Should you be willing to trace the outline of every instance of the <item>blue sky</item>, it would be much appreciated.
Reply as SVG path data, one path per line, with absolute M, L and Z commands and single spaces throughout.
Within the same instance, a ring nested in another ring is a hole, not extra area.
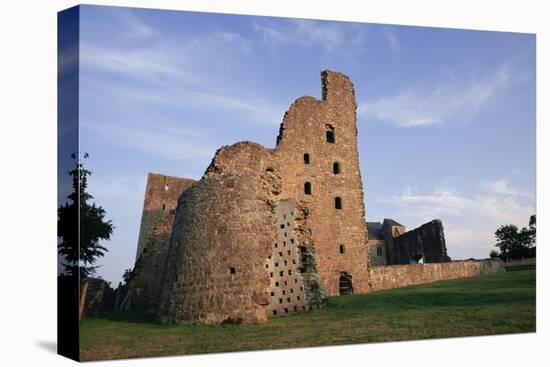
M 502 224 L 513 223 L 524 227 L 535 208 L 535 36 L 527 34 L 259 17 L 107 7 L 85 6 L 81 8 L 80 42 L 80 149 L 91 154 L 86 164 L 94 172 L 88 184 L 96 202 L 104 207 L 116 228 L 98 274 L 117 284 L 125 268 L 133 268 L 147 172 L 199 179 L 218 147 L 248 139 L 273 148 L 283 115 L 293 101 L 304 94 L 320 98 L 320 71 L 328 68 L 348 75 L 355 84 L 358 107 L 359 150 L 368 221 L 379 221 L 386 217 L 395 219 L 411 229 L 434 218 L 443 219 L 449 255 L 455 259 L 487 256 L 493 245 L 494 231 Z

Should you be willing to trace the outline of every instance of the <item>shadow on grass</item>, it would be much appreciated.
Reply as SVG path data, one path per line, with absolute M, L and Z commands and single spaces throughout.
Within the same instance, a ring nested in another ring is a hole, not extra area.
M 144 324 L 156 324 L 155 318 L 155 314 L 152 312 L 147 312 L 134 312 L 112 313 L 106 314 L 90 318 L 86 318 L 85 321 L 90 320 L 98 319 L 99 320 L 106 320 L 110 321 L 131 323 Z

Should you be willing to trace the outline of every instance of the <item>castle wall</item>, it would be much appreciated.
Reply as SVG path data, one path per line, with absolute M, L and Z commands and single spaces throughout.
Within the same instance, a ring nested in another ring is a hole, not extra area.
M 442 222 L 439 220 L 433 220 L 413 230 L 407 232 L 393 239 L 393 243 L 392 262 L 389 264 L 407 264 L 417 262 L 420 258 L 425 263 L 441 263 L 451 261 L 447 253 Z
M 300 263 L 300 256 L 294 231 L 296 222 L 294 201 L 290 199 L 284 201 L 278 202 L 276 206 L 277 230 L 277 241 L 273 244 L 271 253 L 266 262 L 266 268 L 270 275 L 270 302 L 267 308 L 267 316 L 269 317 L 285 315 L 306 310 L 304 286 L 299 269 Z
M 292 197 L 302 202 L 310 210 L 311 241 L 314 248 L 318 274 L 328 296 L 339 295 L 339 277 L 344 272 L 352 276 L 355 292 L 368 292 L 368 277 L 369 257 L 366 243 L 365 216 L 362 185 L 358 157 L 355 95 L 353 85 L 347 77 L 339 73 L 331 72 L 322 72 L 323 100 L 318 100 L 311 97 L 302 97 L 293 104 L 285 115 L 277 142 L 275 153 L 280 163 L 282 182 L 282 197 Z M 335 197 L 341 198 L 342 209 L 335 209 Z M 327 131 L 334 135 L 334 143 L 327 142 Z M 311 194 L 306 194 L 304 184 L 311 183 Z M 304 154 L 309 154 L 309 164 L 304 161 Z M 338 174 L 334 173 L 334 163 L 338 164 Z
M 149 173 L 148 175 L 136 258 L 132 279 L 129 283 L 129 298 L 125 304 L 125 310 L 155 310 L 158 305 L 161 285 L 165 267 L 171 232 L 178 200 L 183 191 L 195 184 L 196 180 L 168 176 L 159 174 Z
M 158 318 L 161 323 L 200 323 L 211 324 L 227 322 L 259 322 L 267 320 L 266 309 L 270 302 L 270 279 L 265 262 L 272 253 L 272 247 L 277 240 L 276 229 L 277 221 L 275 212 L 278 177 L 270 170 L 266 170 L 270 164 L 271 152 L 254 143 L 240 143 L 234 146 L 222 148 L 200 182 L 183 193 L 179 201 L 175 218 Z M 242 167 L 230 166 L 238 162 L 242 163 Z M 227 168 L 224 162 L 230 163 Z
M 195 180 L 169 176 L 152 173 L 148 173 L 145 196 L 137 248 L 136 255 L 136 262 L 138 261 L 141 254 L 151 235 L 158 220 L 163 218 L 171 213 L 174 215 L 178 199 L 182 192 L 194 184 Z
M 137 310 L 154 311 L 158 306 L 162 281 L 166 265 L 170 238 L 175 214 L 171 212 L 157 221 L 151 234 L 140 256 L 133 269 L 133 276 L 129 284 L 129 290 L 131 299 L 128 300 L 125 308 L 128 310 Z
M 346 76 L 326 71 L 322 74 L 323 100 L 306 97 L 299 98 L 285 114 L 275 150 L 250 142 L 242 142 L 219 149 L 200 182 L 183 193 L 177 206 L 158 316 L 160 323 L 196 322 L 201 323 L 218 323 L 227 321 L 260 322 L 271 316 L 312 308 L 320 305 L 326 295 L 339 295 L 340 277 L 345 273 L 353 282 L 353 289 L 358 292 L 368 292 L 368 273 L 369 261 L 365 227 L 365 216 L 357 147 L 356 106 L 353 85 Z M 292 235 L 297 247 L 280 256 L 273 248 Z M 281 215 L 291 216 L 290 202 L 294 202 L 296 223 L 281 229 Z M 300 267 L 296 265 L 296 248 L 300 249 Z M 298 285 L 297 289 L 280 287 L 284 283 Z M 277 270 L 284 261 L 288 263 L 284 269 Z M 276 255 L 280 261 L 275 267 Z
M 400 265 L 385 266 L 379 267 L 372 267 L 369 274 L 370 278 L 371 290 L 375 291 L 395 288 L 399 288 L 445 280 L 467 277 L 505 271 L 501 260 L 489 260 L 455 261 L 443 263 Z

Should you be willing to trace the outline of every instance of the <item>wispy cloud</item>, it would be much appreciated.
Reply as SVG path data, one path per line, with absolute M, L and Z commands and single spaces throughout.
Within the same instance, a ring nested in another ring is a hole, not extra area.
M 90 133 L 98 134 L 104 139 L 109 141 L 113 144 L 122 145 L 163 159 L 180 161 L 199 158 L 207 158 L 213 156 L 217 147 L 208 141 L 207 137 L 202 136 L 194 129 L 177 128 L 171 127 L 164 128 L 158 125 L 150 126 L 142 124 L 138 126 L 132 126 L 120 124 L 102 123 L 83 119 L 81 126 Z
M 275 28 L 271 23 L 266 21 L 253 23 L 253 29 L 262 35 L 263 39 L 267 42 L 288 45 L 311 46 L 313 45 L 320 46 L 325 50 L 329 52 L 336 51 L 346 40 L 350 40 L 356 43 L 363 40 L 364 34 L 360 31 L 352 27 L 345 28 L 341 24 L 301 19 L 303 20 L 289 20 L 284 28 L 279 25 Z M 353 30 L 355 34 L 350 34 L 349 30 Z
M 499 94 L 508 88 L 512 80 L 508 64 L 503 64 L 495 71 L 475 78 L 446 80 L 440 84 L 429 86 L 421 86 L 404 90 L 395 95 L 361 103 L 358 107 L 358 113 L 364 120 L 375 120 L 391 124 L 400 127 L 410 127 L 447 124 L 471 115 L 476 112 Z
M 253 47 L 250 41 L 238 33 L 227 31 L 214 30 L 196 35 L 187 33 L 182 35 L 165 34 L 160 30 L 154 30 L 130 12 L 121 12 L 116 19 L 121 39 L 104 42 L 92 37 L 81 42 L 82 80 L 88 91 L 93 91 L 97 98 L 113 98 L 131 103 L 171 106 L 169 108 L 188 108 L 195 110 L 212 111 L 212 106 L 216 106 L 216 110 L 231 114 L 233 120 L 240 122 L 276 125 L 280 123 L 285 107 L 268 102 L 257 91 L 235 88 L 226 81 L 230 63 L 238 64 L 249 55 Z M 128 33 L 134 36 L 131 47 L 127 47 L 126 42 Z M 112 78 L 106 77 L 107 73 L 111 74 Z
M 498 180 L 492 181 L 483 181 L 480 186 L 489 192 L 497 195 L 504 195 L 524 197 L 532 197 L 534 196 L 530 193 L 518 190 L 510 186 L 508 180 L 503 178 Z
M 162 107 L 181 110 L 186 113 L 193 111 L 202 111 L 226 114 L 226 118 L 238 118 L 237 122 L 246 123 L 251 123 L 259 125 L 278 125 L 281 121 L 285 110 L 284 106 L 271 103 L 259 97 L 243 97 L 228 95 L 220 91 L 209 89 L 204 90 L 199 87 L 193 88 L 185 88 L 176 84 L 162 83 L 156 81 L 154 85 L 133 85 L 119 84 L 115 85 L 105 81 L 86 78 L 82 79 L 82 84 L 97 93 L 104 99 L 116 100 L 122 104 L 118 105 L 122 110 L 125 106 L 138 104 L 142 106 Z M 215 111 L 211 107 L 215 105 Z
M 397 36 L 393 30 L 389 28 L 384 28 L 383 33 L 383 34 L 387 41 L 388 45 L 390 49 L 394 54 L 399 55 L 401 51 L 401 44 Z
M 448 249 L 451 255 L 459 258 L 478 257 L 486 257 L 494 245 L 494 232 L 500 226 L 506 224 L 526 225 L 529 217 L 535 212 L 533 194 L 508 186 L 506 178 L 492 182 L 485 181 L 480 185 L 481 191 L 473 194 L 465 194 L 453 188 L 437 188 L 430 192 L 419 192 L 407 186 L 400 194 L 387 197 L 382 196 L 377 199 L 377 203 L 387 205 L 395 219 L 415 227 L 434 218 L 443 219 Z

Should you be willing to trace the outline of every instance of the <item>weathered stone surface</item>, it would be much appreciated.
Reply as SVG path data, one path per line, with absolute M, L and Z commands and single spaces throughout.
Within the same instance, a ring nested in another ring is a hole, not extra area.
M 467 277 L 505 271 L 501 261 L 497 259 L 491 259 L 489 260 L 481 260 L 455 261 L 443 263 L 398 265 L 375 267 L 370 268 L 370 282 L 371 290 L 375 291 L 429 283 L 437 281 Z
M 197 182 L 194 180 L 168 176 L 159 174 L 149 173 L 147 181 L 138 246 L 136 262 L 133 271 L 133 276 L 128 286 L 128 298 L 124 302 L 124 310 L 143 310 L 152 311 L 157 308 L 160 297 L 160 290 L 166 264 L 169 244 L 177 204 L 180 194 Z
M 325 71 L 322 75 L 322 101 L 309 97 L 302 97 L 295 101 L 285 115 L 277 141 L 275 153 L 280 163 L 282 182 L 282 197 L 294 198 L 302 203 L 309 211 L 308 221 L 311 232 L 311 244 L 315 250 L 315 259 L 320 280 L 328 296 L 339 295 L 339 280 L 341 273 L 346 272 L 353 276 L 354 290 L 358 292 L 368 291 L 368 272 L 369 262 L 366 242 L 364 202 L 358 155 L 355 94 L 353 85 L 347 77 L 340 73 Z M 305 194 L 305 182 L 311 183 L 311 195 Z M 337 197 L 341 198 L 342 209 L 335 209 L 335 201 Z M 334 134 L 334 143 L 327 142 L 327 132 Z M 339 169 L 336 175 L 333 169 L 334 163 L 338 163 Z M 309 154 L 309 163 L 305 163 L 303 154 Z M 343 246 L 343 253 L 339 250 Z
M 145 207 L 150 209 L 141 230 L 149 235 L 138 251 L 145 258 L 135 266 L 143 274 L 159 273 L 161 291 L 150 292 L 152 304 L 158 299 L 157 319 L 162 323 L 251 323 L 320 307 L 328 296 L 390 288 L 473 275 L 498 270 L 497 264 L 482 262 L 458 262 L 439 264 L 370 267 L 369 257 L 376 248 L 377 265 L 417 261 L 421 258 L 426 262 L 448 262 L 441 221 L 433 221 L 407 233 L 405 227 L 390 219 L 371 225 L 372 238 L 368 241 L 358 156 L 355 95 L 353 85 L 347 77 L 339 73 L 324 71 L 322 75 L 322 101 L 308 96 L 297 99 L 285 114 L 274 149 L 270 149 L 249 141 L 219 148 L 200 181 L 185 187 L 178 201 L 173 222 L 170 216 L 154 217 L 156 211 L 165 192 L 152 192 Z M 150 256 L 167 262 L 152 260 L 144 260 Z M 149 228 L 153 221 L 157 229 Z M 377 248 L 385 242 L 384 250 Z
M 182 192 L 197 182 L 194 180 L 163 175 L 161 174 L 149 173 L 148 175 L 143 209 L 137 248 L 136 255 L 136 263 L 140 256 L 152 233 L 157 221 L 165 217 L 171 213 L 174 214 L 178 199 Z
M 213 175 L 206 177 L 181 196 L 174 224 L 158 318 L 161 323 L 205 323 L 240 322 L 245 323 L 266 321 L 265 307 L 269 302 L 270 279 L 265 267 L 266 261 L 271 254 L 271 246 L 276 242 L 274 203 L 269 190 L 270 186 L 266 172 L 245 171 L 230 175 Z
M 413 230 L 404 233 L 394 238 L 393 239 L 393 251 L 388 253 L 391 259 L 387 264 L 408 264 L 421 262 L 426 263 L 438 263 L 447 262 L 451 260 L 447 253 L 442 222 L 439 220 L 433 220 Z
M 365 215 L 357 145 L 356 106 L 353 85 L 347 77 L 339 73 L 326 71 L 322 73 L 322 101 L 308 96 L 297 99 L 285 114 L 275 148 L 269 149 L 250 142 L 239 143 L 219 149 L 203 177 L 197 184 L 183 193 L 178 204 L 171 240 L 158 318 L 163 323 L 259 322 L 274 314 L 289 313 L 319 306 L 327 295 L 339 295 L 341 275 L 346 274 L 353 282 L 353 291 L 368 292 L 368 248 L 366 244 Z M 294 246 L 281 255 L 274 248 L 275 243 L 280 244 L 286 238 L 295 240 Z M 287 266 L 278 271 L 279 287 L 275 286 L 275 255 Z M 283 283 L 296 284 L 298 288 L 281 288 Z M 291 262 L 299 259 L 308 263 L 303 267 Z M 282 222 L 281 215 L 293 220 Z M 298 277 L 295 270 L 304 270 Z

